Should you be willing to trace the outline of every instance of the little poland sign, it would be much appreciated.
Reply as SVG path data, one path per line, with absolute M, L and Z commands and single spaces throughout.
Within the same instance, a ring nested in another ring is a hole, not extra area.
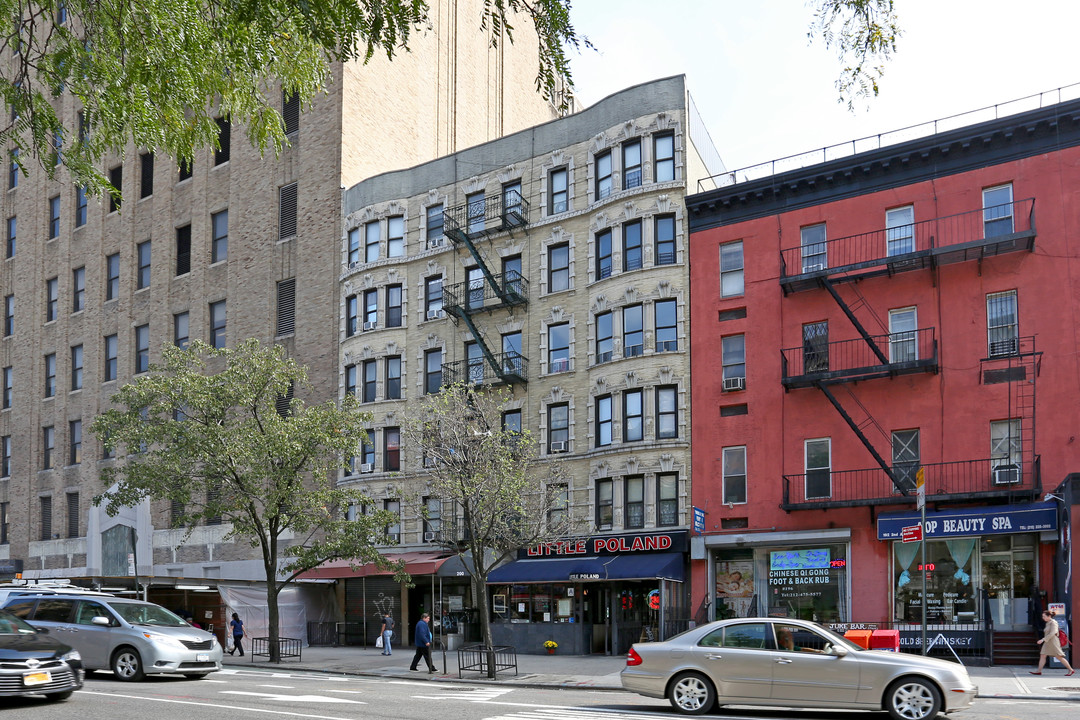
M 922 540 L 922 526 L 921 525 L 915 525 L 903 527 L 901 531 L 901 539 L 903 543 L 912 542 L 917 542 Z

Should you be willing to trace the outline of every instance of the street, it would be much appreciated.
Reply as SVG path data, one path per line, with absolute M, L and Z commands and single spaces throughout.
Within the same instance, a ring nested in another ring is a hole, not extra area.
M 671 713 L 669 703 L 620 692 L 571 689 L 551 689 L 428 681 L 420 672 L 417 680 L 337 676 L 315 673 L 230 668 L 199 681 L 170 676 L 154 677 L 138 683 L 117 682 L 108 672 L 90 675 L 83 690 L 66 702 L 55 704 L 36 698 L 19 698 L 3 701 L 10 717 L 47 717 L 51 720 L 143 720 L 154 717 L 197 717 L 201 720 L 236 720 L 240 718 L 335 720 L 373 719 L 434 720 L 561 720 L 616 720 L 685 717 Z M 1053 720 L 1076 717 L 1076 702 L 979 699 L 971 709 L 955 716 L 965 720 Z M 802 720 L 832 720 L 840 715 L 878 720 L 889 717 L 884 713 L 843 713 L 835 711 L 784 711 L 724 708 L 715 717 L 760 720 L 791 718 Z

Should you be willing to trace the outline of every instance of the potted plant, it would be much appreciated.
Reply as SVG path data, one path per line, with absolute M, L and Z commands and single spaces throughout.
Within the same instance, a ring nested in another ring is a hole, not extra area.
M 552 640 L 548 640 L 543 643 L 543 647 L 547 649 L 548 654 L 554 654 L 555 650 L 558 646 L 556 642 Z

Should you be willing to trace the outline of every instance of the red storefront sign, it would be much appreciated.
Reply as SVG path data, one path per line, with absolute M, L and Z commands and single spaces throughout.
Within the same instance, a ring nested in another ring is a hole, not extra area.
M 686 542 L 686 531 L 673 531 L 665 533 L 643 533 L 577 538 L 547 543 L 529 548 L 520 552 L 519 557 L 571 557 L 575 556 L 616 554 L 640 552 L 681 552 L 685 550 Z

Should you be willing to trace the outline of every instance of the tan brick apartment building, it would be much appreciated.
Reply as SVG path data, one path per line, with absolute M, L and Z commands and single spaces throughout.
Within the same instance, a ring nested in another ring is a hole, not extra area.
M 536 46 L 522 26 L 518 43 L 489 48 L 480 27 L 481 0 L 430 1 L 432 26 L 415 36 L 410 53 L 336 67 L 330 91 L 302 113 L 292 104 L 282 104 L 292 144 L 279 158 L 261 156 L 247 144 L 243 130 L 223 124 L 222 150 L 199 153 L 189 174 L 179 174 L 173 161 L 133 147 L 103 168 L 124 193 L 122 206 L 85 197 L 61 169 L 53 182 L 38 167 L 22 178 L 9 168 L 0 187 L 5 244 L 0 257 L 0 292 L 5 310 L 0 349 L 0 467 L 0 564 L 35 577 L 130 577 L 129 553 L 134 552 L 139 576 L 205 578 L 258 579 L 262 571 L 248 546 L 221 542 L 228 526 L 199 527 L 188 544 L 178 545 L 183 531 L 171 530 L 169 507 L 142 507 L 111 519 L 92 506 L 101 467 L 110 462 L 87 428 L 118 387 L 158 359 L 162 345 L 197 337 L 230 345 L 247 336 L 281 344 L 310 371 L 316 401 L 338 395 L 341 189 L 380 172 L 421 162 L 555 117 L 555 110 L 535 92 Z M 70 122 L 79 110 L 69 96 L 60 98 L 60 111 Z
M 361 484 L 375 503 L 400 515 L 400 523 L 392 527 L 417 587 L 398 591 L 390 578 L 363 578 L 341 563 L 316 573 L 345 580 L 346 621 L 358 619 L 375 594 L 402 602 L 403 617 L 432 607 L 434 588 L 424 576 L 436 574 L 448 555 L 439 549 L 452 510 L 423 491 L 423 459 L 402 445 L 400 430 L 409 402 L 453 380 L 506 384 L 514 391 L 505 424 L 530 429 L 545 454 L 561 455 L 572 478 L 564 490 L 567 505 L 581 519 L 580 536 L 665 536 L 684 542 L 690 517 L 688 239 L 682 199 L 720 161 L 697 116 L 680 75 L 624 90 L 572 115 L 404 170 L 358 182 L 346 192 L 340 255 L 339 394 L 355 393 L 374 415 L 370 442 L 342 483 Z M 657 587 L 657 579 L 681 580 L 686 556 L 665 557 L 667 574 L 653 574 L 646 557 L 616 566 L 604 563 L 610 583 L 592 584 L 593 591 L 606 598 L 591 605 L 564 601 L 589 597 L 553 563 L 536 575 L 498 581 L 501 571 L 520 575 L 516 561 L 497 570 L 492 582 L 518 583 L 516 607 L 550 607 L 533 618 L 526 611 L 509 619 L 528 624 L 572 652 L 612 651 L 617 643 L 605 613 L 618 604 L 622 621 L 640 627 L 645 595 Z M 674 607 L 683 607 L 681 582 L 667 583 L 664 601 Z M 443 592 L 470 593 L 460 575 Z

